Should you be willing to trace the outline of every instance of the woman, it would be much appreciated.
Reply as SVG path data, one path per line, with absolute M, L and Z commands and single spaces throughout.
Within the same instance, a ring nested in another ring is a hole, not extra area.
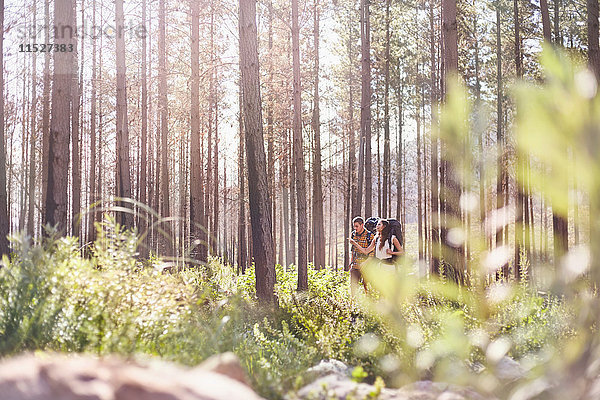
M 364 248 L 360 246 L 351 238 L 350 241 L 361 253 L 368 254 L 374 250 L 375 250 L 375 257 L 381 261 L 382 265 L 394 265 L 393 256 L 396 255 L 401 255 L 405 253 L 398 239 L 393 234 L 390 238 L 391 231 L 389 223 L 386 219 L 380 219 L 376 226 L 377 235 L 373 239 L 368 247 Z

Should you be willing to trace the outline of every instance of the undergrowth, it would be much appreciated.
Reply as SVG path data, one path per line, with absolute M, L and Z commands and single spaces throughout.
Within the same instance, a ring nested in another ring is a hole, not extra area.
M 296 291 L 297 274 L 294 267 L 276 266 L 278 308 L 264 307 L 255 300 L 253 268 L 238 277 L 234 268 L 212 258 L 207 265 L 166 272 L 159 260 L 139 261 L 135 252 L 136 236 L 108 222 L 102 226 L 89 258 L 82 257 L 76 239 L 50 237 L 41 244 L 31 245 L 27 238 L 13 238 L 14 253 L 10 259 L 5 257 L 0 272 L 0 355 L 8 356 L 24 351 L 43 350 L 105 354 L 116 353 L 125 355 L 146 354 L 193 366 L 213 354 L 231 350 L 238 355 L 255 389 L 266 398 L 278 398 L 302 384 L 303 372 L 323 359 L 334 358 L 359 369 L 368 382 L 382 376 L 388 386 L 400 385 L 417 379 L 432 378 L 445 368 L 469 370 L 476 363 L 486 364 L 486 347 L 500 338 L 512 343 L 503 353 L 518 359 L 538 355 L 557 338 L 573 336 L 568 324 L 573 312 L 559 298 L 543 297 L 524 286 L 518 287 L 490 308 L 483 320 L 475 298 L 466 288 L 459 292 L 436 287 L 447 284 L 415 280 L 413 275 L 400 272 L 392 279 L 385 278 L 387 286 L 374 281 L 378 289 L 352 300 L 347 272 L 309 268 L 309 291 L 302 294 Z

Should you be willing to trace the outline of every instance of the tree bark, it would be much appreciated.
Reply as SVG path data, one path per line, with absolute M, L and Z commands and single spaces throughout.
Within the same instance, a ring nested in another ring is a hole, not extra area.
M 69 51 L 58 51 L 53 53 L 54 65 L 52 92 L 50 131 L 50 137 L 48 149 L 48 182 L 45 202 L 46 206 L 44 218 L 44 222 L 56 227 L 59 234 L 64 235 L 67 229 L 67 200 L 69 152 L 64 150 L 69 148 L 71 103 L 73 75 L 74 71 L 73 60 L 73 53 Z M 53 42 L 58 45 L 73 46 L 74 5 L 72 0 L 55 0 L 54 5 L 54 25 L 61 28 L 55 30 Z
M 94 224 L 97 220 L 97 215 L 95 203 L 97 202 L 96 189 L 96 139 L 96 123 L 97 101 L 96 95 L 97 91 L 97 62 L 96 55 L 97 45 L 95 34 L 92 38 L 92 59 L 91 98 L 90 131 L 90 149 L 89 180 L 89 201 L 91 209 L 88 218 L 87 242 L 93 242 L 96 237 L 96 233 Z M 96 0 L 93 0 L 93 6 L 92 17 L 93 25 L 96 26 Z
M 42 202 L 42 224 L 44 224 L 46 211 L 46 197 L 49 173 L 49 161 L 50 123 L 50 97 L 51 93 L 50 74 L 50 52 L 45 52 L 44 57 L 43 92 L 42 121 Z M 44 20 L 45 26 L 50 26 L 49 0 L 44 0 Z M 45 29 L 45 43 L 50 43 L 49 29 Z
M 497 61 L 496 65 L 497 71 L 496 79 L 497 89 L 497 127 L 496 135 L 497 157 L 497 180 L 496 189 L 497 193 L 496 200 L 497 204 L 496 208 L 501 210 L 506 204 L 506 199 L 504 190 L 506 175 L 506 170 L 504 154 L 505 147 L 503 129 L 503 109 L 502 105 L 503 101 L 502 72 L 502 55 L 500 11 L 499 5 L 496 3 L 496 41 Z M 506 225 L 504 222 L 502 226 L 496 233 L 496 246 L 502 245 Z M 508 276 L 508 264 L 503 265 L 503 276 L 506 280 Z
M 201 160 L 201 144 L 200 111 L 199 96 L 200 90 L 199 83 L 200 79 L 199 64 L 199 18 L 200 10 L 198 1 L 190 0 L 191 14 L 191 102 L 191 111 L 190 115 L 191 129 L 191 179 L 190 202 L 190 215 L 192 240 L 198 242 L 194 243 L 192 257 L 201 262 L 207 262 L 206 224 L 204 211 L 203 174 L 203 168 Z
M 247 262 L 246 220 L 245 205 L 245 187 L 244 148 L 244 138 L 245 140 L 243 121 L 243 100 L 241 76 L 240 75 L 239 94 L 239 114 L 238 118 L 239 124 L 239 137 L 238 174 L 239 195 L 238 202 L 239 211 L 238 226 L 238 272 L 245 273 Z
M 314 137 L 313 168 L 313 212 L 312 214 L 313 226 L 314 266 L 319 269 L 325 266 L 325 243 L 323 219 L 323 202 L 324 200 L 322 186 L 321 162 L 320 119 L 319 86 L 319 25 L 320 19 L 319 0 L 315 0 L 314 7 L 314 23 L 315 71 L 314 100 L 312 121 Z
M 298 222 L 298 290 L 308 290 L 307 264 L 307 232 L 308 228 L 307 219 L 306 182 L 303 148 L 302 125 L 300 63 L 299 42 L 298 7 L 298 0 L 292 0 L 292 47 L 293 69 L 293 142 L 295 166 L 296 194 Z
M 4 100 L 4 40 L 4 0 L 0 0 L 0 66 L 3 66 L 0 70 L 0 159 L 0 257 L 4 255 L 8 255 L 10 251 L 8 237 L 10 226 L 10 222 L 8 214 L 7 189 L 6 168 L 5 128 L 4 109 L 5 109 Z
M 116 102 L 116 116 L 117 150 L 117 197 L 125 199 L 132 199 L 129 154 L 129 142 L 128 121 L 127 102 L 126 77 L 124 28 L 125 24 L 123 10 L 123 0 L 115 0 L 115 23 L 117 28 L 117 32 L 115 40 L 116 50 L 117 85 Z M 133 216 L 131 212 L 117 212 L 121 217 L 116 219 L 127 229 L 133 229 Z M 131 204 L 123 202 L 116 202 L 123 207 L 131 209 Z
M 457 31 L 457 13 L 456 0 L 443 0 L 443 17 L 442 25 L 444 41 L 444 96 L 447 96 L 448 84 L 448 80 L 453 78 L 458 72 L 458 54 Z M 447 221 L 461 221 L 461 214 L 459 204 L 459 200 L 461 189 L 455 173 L 453 163 L 457 160 L 450 160 L 446 158 L 442 162 L 446 184 L 443 191 L 443 203 L 448 216 Z M 452 243 L 448 240 L 449 225 L 448 222 L 443 226 L 442 233 L 442 237 L 445 251 L 444 258 L 447 262 L 447 274 L 451 274 L 448 278 L 453 280 L 458 284 L 465 284 L 464 273 L 464 261 L 463 246 Z
M 274 265 L 274 253 L 272 236 L 271 213 L 272 208 L 268 190 L 266 171 L 266 160 L 264 146 L 259 74 L 258 45 L 256 21 L 256 0 L 240 0 L 239 12 L 240 62 L 244 110 L 243 108 L 249 190 L 250 208 L 249 206 L 252 229 L 252 242 L 256 276 L 256 291 L 258 298 L 267 303 L 272 303 L 274 299 L 275 270 Z
M 416 108 L 416 128 L 417 174 L 417 220 L 418 242 L 418 257 L 420 261 L 424 256 L 423 231 L 423 209 L 422 204 L 423 200 L 422 191 L 422 170 L 421 165 L 422 161 L 421 142 L 421 117 L 418 105 Z M 415 85 L 415 92 L 417 103 L 418 101 L 418 89 Z M 419 65 L 417 65 L 417 77 L 419 72 Z
M 525 165 L 523 162 L 523 156 L 517 150 L 516 157 L 517 180 L 516 181 L 517 188 L 516 195 L 516 208 L 515 231 L 514 271 L 516 280 L 519 281 L 521 278 L 522 264 L 521 253 L 524 241 L 524 234 L 523 221 L 524 223 L 525 183 Z M 521 79 L 523 75 L 522 70 L 522 62 L 520 42 L 520 26 L 518 0 L 513 1 L 514 18 L 515 60 L 516 74 L 518 79 Z M 520 140 L 517 136 L 516 141 Z
M 371 152 L 371 76 L 370 53 L 370 15 L 369 6 L 370 0 L 361 0 L 361 63 L 362 67 L 361 72 L 362 93 L 361 100 L 361 136 L 363 137 L 364 155 L 363 166 L 364 164 L 365 190 L 365 216 L 370 217 L 372 213 L 372 175 Z M 359 185 L 362 183 L 359 177 Z
M 145 30 L 142 38 L 141 73 L 141 148 L 139 184 L 139 202 L 147 207 L 149 201 L 147 193 L 149 185 L 147 172 L 148 168 L 148 100 L 147 77 L 147 31 Z M 151 216 L 145 211 L 140 208 L 138 220 L 138 230 L 141 234 L 146 235 L 140 249 L 140 257 L 143 259 L 147 258 L 149 254 L 148 243 L 148 218 Z M 141 23 L 143 27 L 146 27 L 147 19 L 147 0 L 142 0 L 142 12 Z
M 275 96 L 274 80 L 273 39 L 273 12 L 272 1 L 268 2 L 268 53 L 270 59 L 268 65 L 268 91 L 267 124 L 267 170 L 269 181 L 269 194 L 273 201 L 272 219 L 273 225 L 274 248 L 277 248 L 276 234 L 277 230 L 276 223 L 276 207 L 275 182 L 275 170 L 274 147 L 274 118 L 273 118 L 275 102 L 274 96 Z
M 431 141 L 431 212 L 432 216 L 431 231 L 431 250 L 430 271 L 431 275 L 440 275 L 440 259 L 441 255 L 440 240 L 439 194 L 439 168 L 438 164 L 439 142 L 438 137 L 432 134 Z M 431 99 L 431 119 L 432 129 L 436 119 L 437 86 L 436 83 L 436 59 L 434 33 L 435 35 L 434 25 L 433 0 L 430 0 L 430 29 L 431 33 L 430 40 L 431 83 L 432 90 L 430 91 Z
M 390 6 L 391 0 L 386 0 L 386 41 L 385 48 L 384 83 L 385 87 L 384 92 L 384 145 L 383 178 L 382 197 L 383 195 L 382 212 L 382 216 L 388 216 L 391 212 L 388 208 L 389 203 L 388 198 L 391 191 L 390 176 L 390 135 L 389 112 L 389 98 L 390 50 Z
M 544 40 L 548 43 L 552 43 L 550 21 L 548 5 L 547 0 L 540 0 L 540 9 L 542 20 L 543 36 Z
M 600 81 L 600 58 L 599 35 L 599 9 L 598 0 L 587 0 L 587 25 L 588 47 L 588 52 L 589 64 L 596 77 L 597 81 Z
M 37 83 L 37 54 L 35 51 L 32 56 L 32 73 L 31 96 L 30 137 L 29 164 L 28 205 L 27 235 L 33 238 L 34 234 L 35 196 L 35 183 L 36 169 L 35 144 L 37 140 Z M 34 32 L 37 32 L 36 24 L 37 12 L 36 2 L 33 2 L 33 28 Z M 4 115 L 2 111 L 0 115 Z
M 80 231 L 81 226 L 80 222 L 81 202 L 81 172 L 80 149 L 80 85 L 78 77 L 78 61 L 79 55 L 77 49 L 77 37 L 73 37 L 73 42 L 74 47 L 73 56 L 73 65 L 74 69 L 73 76 L 73 80 L 71 88 L 72 92 L 72 98 L 71 107 L 72 111 L 71 124 L 71 149 L 72 153 L 71 178 L 71 234 L 78 237 L 81 245 Z M 76 20 L 76 13 L 77 3 L 75 0 L 74 5 L 75 9 L 73 19 Z
M 159 0 L 159 53 L 158 57 L 159 61 L 159 99 L 160 121 L 160 146 L 157 150 L 160 155 L 160 192 L 161 218 L 168 218 L 170 214 L 168 155 L 168 114 L 167 91 L 166 48 L 166 31 L 165 8 L 165 0 Z M 164 235 L 162 239 L 165 245 L 163 250 L 165 256 L 169 257 L 174 255 L 172 232 L 170 221 L 163 223 Z

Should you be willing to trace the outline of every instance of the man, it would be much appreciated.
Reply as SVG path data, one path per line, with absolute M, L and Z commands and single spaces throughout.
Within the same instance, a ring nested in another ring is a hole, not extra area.
M 367 289 L 367 283 L 361 271 L 361 268 L 369 256 L 373 256 L 372 252 L 366 255 L 360 252 L 356 247 L 357 245 L 365 248 L 369 247 L 373 238 L 373 234 L 369 230 L 365 229 L 363 217 L 357 216 L 352 220 L 354 230 L 352 231 L 350 239 L 354 240 L 356 243 L 352 248 L 350 264 L 350 270 L 352 294 L 355 294 L 355 288 L 361 279 L 366 293 Z

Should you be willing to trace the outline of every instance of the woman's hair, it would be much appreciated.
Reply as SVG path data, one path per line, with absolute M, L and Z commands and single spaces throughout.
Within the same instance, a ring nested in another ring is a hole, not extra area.
M 379 243 L 379 249 L 381 250 L 385 241 L 387 241 L 389 237 L 390 233 L 390 226 L 388 220 L 384 219 L 380 219 L 379 222 L 381 222 L 384 226 L 380 234 Z

